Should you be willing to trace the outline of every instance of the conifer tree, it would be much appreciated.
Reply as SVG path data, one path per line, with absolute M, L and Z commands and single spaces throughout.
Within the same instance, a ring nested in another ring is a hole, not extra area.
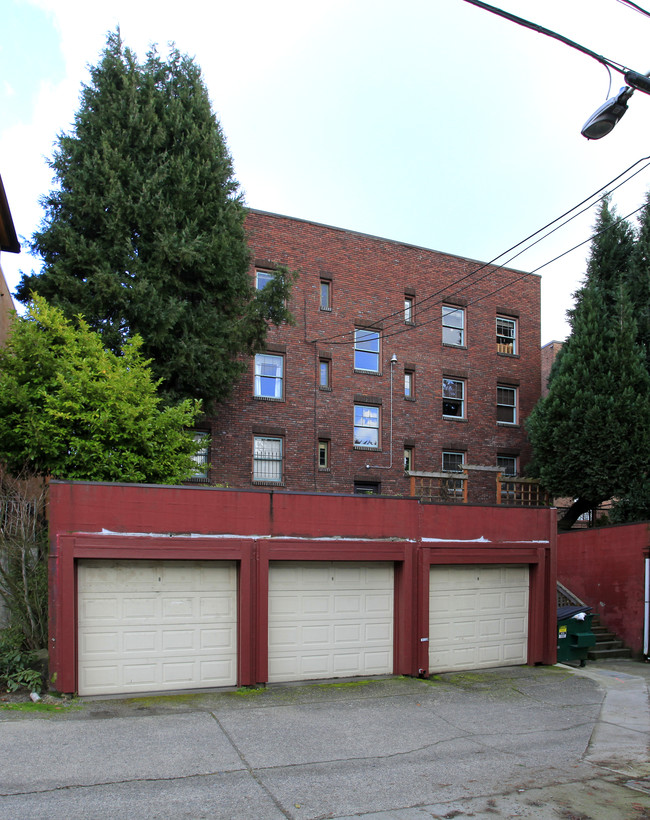
M 222 130 L 213 113 L 198 65 L 174 49 L 164 61 L 153 48 L 142 65 L 122 42 L 118 31 L 109 35 L 100 63 L 93 67 L 70 133 L 60 135 L 51 164 L 57 185 L 43 200 L 47 215 L 32 239 L 32 250 L 43 258 L 41 274 L 23 275 L 16 295 L 24 304 L 37 292 L 72 318 L 80 313 L 114 353 L 137 332 L 142 338 L 142 354 L 150 359 L 164 396 L 171 402 L 187 396 L 209 402 L 223 398 L 245 367 L 240 354 L 253 353 L 263 347 L 268 320 L 279 322 L 290 319 L 286 308 L 291 276 L 282 270 L 263 291 L 255 292 L 249 272 L 249 256 L 244 225 L 245 211 Z
M 594 228 L 594 238 L 591 245 L 587 269 L 587 282 L 600 288 L 609 306 L 613 305 L 618 299 L 621 284 L 625 279 L 635 247 L 635 233 L 627 221 L 618 217 L 615 207 L 611 206 L 611 198 L 607 195 L 601 202 Z M 579 299 L 580 291 L 576 295 Z
M 650 191 L 646 196 L 646 203 L 641 215 L 638 235 L 634 247 L 625 277 L 626 286 L 633 306 L 638 329 L 637 338 L 644 352 L 647 367 L 650 373 Z
M 601 286 L 588 282 L 584 287 L 572 316 L 572 333 L 558 355 L 550 376 L 548 396 L 539 401 L 526 423 L 534 453 L 535 466 L 542 483 L 555 497 L 568 497 L 576 499 L 558 524 L 562 528 L 570 528 L 581 514 L 614 497 L 625 495 L 636 477 L 647 474 L 650 463 L 650 380 L 641 350 L 636 342 L 636 325 L 625 291 L 619 287 L 619 297 L 612 308 Z

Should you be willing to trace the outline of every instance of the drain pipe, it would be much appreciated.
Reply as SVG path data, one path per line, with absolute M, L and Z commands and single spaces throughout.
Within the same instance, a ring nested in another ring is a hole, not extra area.
M 390 461 L 388 466 L 366 464 L 366 469 L 391 469 L 393 461 L 393 370 L 394 366 L 397 362 L 397 357 L 395 353 L 393 353 L 390 362 Z
M 648 659 L 648 633 L 650 630 L 650 558 L 645 558 L 645 599 L 643 625 L 643 653 L 646 659 Z

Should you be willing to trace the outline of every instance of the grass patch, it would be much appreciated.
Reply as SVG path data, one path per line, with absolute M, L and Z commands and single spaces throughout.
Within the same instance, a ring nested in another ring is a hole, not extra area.
M 237 697 L 254 697 L 262 694 L 266 691 L 265 687 L 244 686 L 228 694 L 233 695 Z
M 345 689 L 364 686 L 369 685 L 373 683 L 373 681 L 367 680 L 361 680 L 357 681 L 348 681 L 332 683 L 328 683 L 318 684 L 319 688 L 325 688 L 329 689 L 333 688 L 338 689 Z
M 0 710 L 33 713 L 49 713 L 59 711 L 77 710 L 82 707 L 76 704 L 68 705 L 64 704 L 46 703 L 20 702 L 22 703 L 12 703 L 0 704 Z

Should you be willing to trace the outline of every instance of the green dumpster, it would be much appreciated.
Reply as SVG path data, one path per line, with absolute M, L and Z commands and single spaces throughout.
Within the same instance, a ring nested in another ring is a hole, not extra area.
M 592 616 L 590 607 L 580 606 L 566 606 L 558 608 L 557 613 L 558 630 L 557 643 L 557 662 L 579 662 L 580 666 L 584 666 L 589 648 L 595 645 L 596 639 L 591 629 Z

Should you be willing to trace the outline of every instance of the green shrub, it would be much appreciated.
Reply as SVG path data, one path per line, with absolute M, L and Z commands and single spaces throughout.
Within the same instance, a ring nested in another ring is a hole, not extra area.
M 20 631 L 11 628 L 0 631 L 0 686 L 11 692 L 21 689 L 40 692 L 43 684 L 42 673 L 38 670 L 39 663 L 34 652 L 26 648 L 24 637 Z

